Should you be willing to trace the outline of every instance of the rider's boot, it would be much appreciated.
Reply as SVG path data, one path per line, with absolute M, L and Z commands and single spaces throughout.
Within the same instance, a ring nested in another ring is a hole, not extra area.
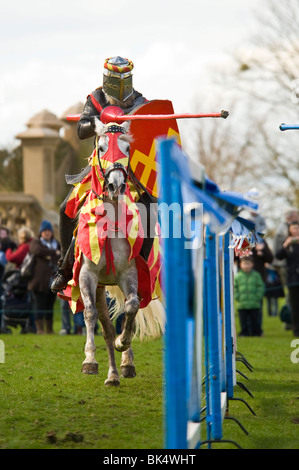
M 62 267 L 64 260 L 60 259 L 57 264 L 58 265 L 58 269 L 56 273 L 53 278 L 51 285 L 51 290 L 54 292 L 58 292 L 63 290 L 67 287 L 68 281 L 72 279 L 72 276 L 65 276 L 65 271 Z
M 74 253 L 74 247 L 75 239 L 73 239 L 70 246 L 64 258 L 62 258 L 57 262 L 58 269 L 56 273 L 53 278 L 51 286 L 51 290 L 54 292 L 58 292 L 64 290 L 67 286 L 68 282 L 72 279 L 73 275 Z

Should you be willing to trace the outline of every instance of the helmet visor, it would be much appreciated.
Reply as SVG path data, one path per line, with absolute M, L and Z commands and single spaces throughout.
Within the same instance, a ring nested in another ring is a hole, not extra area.
M 124 101 L 131 96 L 133 92 L 132 75 L 130 72 L 121 74 L 117 73 L 107 72 L 105 70 L 103 77 L 103 89 L 106 94 L 111 97 L 120 101 Z

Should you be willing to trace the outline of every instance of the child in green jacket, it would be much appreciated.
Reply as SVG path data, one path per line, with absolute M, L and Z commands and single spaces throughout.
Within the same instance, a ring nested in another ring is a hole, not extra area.
M 234 295 L 237 302 L 239 316 L 241 327 L 240 335 L 245 336 L 261 336 L 262 332 L 259 320 L 259 313 L 261 306 L 265 288 L 263 280 L 260 274 L 253 269 L 254 264 L 252 258 L 248 257 L 245 257 L 240 260 L 240 269 L 236 275 L 234 281 Z

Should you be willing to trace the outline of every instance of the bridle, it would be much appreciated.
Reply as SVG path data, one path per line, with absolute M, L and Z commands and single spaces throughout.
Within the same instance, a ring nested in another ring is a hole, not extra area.
M 119 148 L 119 152 L 126 158 L 128 158 L 128 165 L 127 169 L 122 163 L 117 162 L 113 162 L 109 167 L 104 170 L 101 159 L 100 154 L 100 148 L 97 148 L 97 154 L 98 162 L 101 174 L 104 180 L 103 191 L 109 184 L 108 180 L 108 176 L 112 170 L 121 170 L 124 174 L 125 179 L 124 182 L 126 184 L 129 172 L 130 164 L 130 156 L 125 155 Z M 120 133 L 125 134 L 126 132 L 124 128 L 118 125 L 112 124 L 105 129 L 104 133 L 107 134 L 109 133 L 114 134 Z M 97 141 L 98 143 L 98 138 Z
M 98 138 L 96 141 L 96 153 L 98 161 L 98 165 L 100 170 L 101 175 L 104 181 L 103 186 L 103 193 L 109 185 L 108 177 L 111 171 L 116 170 L 121 170 L 124 175 L 124 184 L 126 184 L 129 179 L 133 184 L 140 198 L 142 193 L 142 192 L 146 192 L 151 200 L 153 197 L 148 191 L 140 182 L 135 176 L 130 164 L 130 152 L 128 156 L 124 154 L 118 149 L 123 156 L 128 159 L 128 163 L 126 168 L 121 162 L 115 162 L 111 164 L 108 168 L 104 169 L 102 165 L 100 154 L 100 148 L 98 148 Z M 126 130 L 122 126 L 115 124 L 111 124 L 105 129 L 104 134 L 109 133 L 115 134 L 117 133 L 126 134 Z M 102 196 L 98 195 L 94 189 L 91 190 L 97 197 L 97 198 L 102 200 L 104 198 Z

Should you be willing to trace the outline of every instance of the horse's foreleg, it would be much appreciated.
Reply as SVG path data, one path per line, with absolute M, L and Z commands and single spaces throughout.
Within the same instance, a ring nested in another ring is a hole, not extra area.
M 86 374 L 98 374 L 98 364 L 95 358 L 95 353 L 96 349 L 94 339 L 94 332 L 98 316 L 98 313 L 96 307 L 96 299 L 97 277 L 95 273 L 88 272 L 85 263 L 81 268 L 79 280 L 80 289 L 84 305 L 84 320 L 86 327 L 85 359 L 82 365 L 82 372 Z
M 124 309 L 125 317 L 123 329 L 122 333 L 116 338 L 115 343 L 115 348 L 119 351 L 123 351 L 127 350 L 130 346 L 134 328 L 134 323 L 135 317 L 139 309 L 139 300 L 137 295 L 138 283 L 137 270 L 134 264 L 129 271 L 125 272 L 121 277 L 119 281 L 119 286 L 122 290 L 125 296 L 126 300 Z
M 97 289 L 97 297 L 96 295 L 97 303 L 98 315 L 102 328 L 103 334 L 107 347 L 108 352 L 109 364 L 108 377 L 105 382 L 105 385 L 111 386 L 118 386 L 120 383 L 119 376 L 116 365 L 115 361 L 114 344 L 115 334 L 115 329 L 110 319 L 106 301 L 105 288 L 101 287 Z

